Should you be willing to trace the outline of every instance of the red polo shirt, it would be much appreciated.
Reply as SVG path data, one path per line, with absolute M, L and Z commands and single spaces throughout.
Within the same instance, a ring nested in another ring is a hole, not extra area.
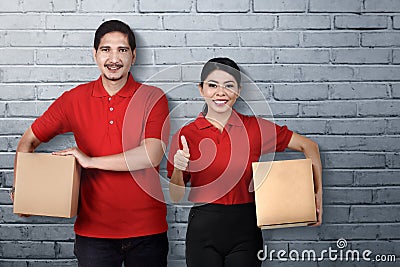
M 172 140 L 167 167 L 169 177 L 171 177 L 173 169 L 173 158 L 178 148 L 178 141 L 181 150 L 180 136 L 184 135 L 188 143 L 190 158 L 188 170 L 183 173 L 185 182 L 191 181 L 191 188 L 189 200 L 196 203 L 238 204 L 254 202 L 254 194 L 250 184 L 252 177 L 252 170 L 251 163 L 258 161 L 262 154 L 285 150 L 292 136 L 292 132 L 286 126 L 282 127 L 264 119 L 252 116 L 245 116 L 233 110 L 232 114 L 222 132 L 212 125 L 201 113 L 194 122 L 185 126 L 175 134 Z
M 101 77 L 97 80 L 79 86 L 65 93 L 56 100 L 41 117 L 36 120 L 31 126 L 34 133 L 42 142 L 47 142 L 55 136 L 67 132 L 73 132 L 78 147 L 87 155 L 93 157 L 117 154 L 138 146 L 144 138 L 155 138 L 160 139 L 167 143 L 169 131 L 169 122 L 167 118 L 169 113 L 167 100 L 161 89 L 137 83 L 130 74 L 127 83 L 115 96 L 109 96 L 103 86 Z M 123 238 L 148 235 L 167 231 L 166 214 L 166 206 L 162 200 L 162 194 L 158 172 L 157 168 L 149 168 L 143 170 L 128 172 L 107 171 L 96 169 L 82 169 L 79 210 L 75 225 L 75 231 L 78 235 L 105 238 Z M 152 194 L 157 196 L 158 200 L 147 193 L 140 181 L 147 181 L 145 187 L 151 185 Z

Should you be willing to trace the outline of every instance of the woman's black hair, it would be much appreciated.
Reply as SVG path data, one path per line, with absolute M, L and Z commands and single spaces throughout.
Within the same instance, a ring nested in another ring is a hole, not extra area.
M 136 47 L 135 35 L 129 26 L 123 22 L 118 20 L 110 20 L 103 23 L 102 23 L 96 31 L 94 41 L 94 47 L 97 52 L 102 37 L 108 33 L 113 32 L 120 32 L 128 36 L 128 40 L 131 50 L 133 51 Z
M 202 88 L 204 80 L 207 78 L 210 73 L 216 70 L 221 70 L 226 72 L 233 76 L 238 84 L 239 87 L 241 83 L 241 71 L 239 67 L 232 59 L 224 57 L 217 57 L 219 58 L 214 58 L 209 60 L 203 67 L 201 74 L 201 80 L 200 85 Z

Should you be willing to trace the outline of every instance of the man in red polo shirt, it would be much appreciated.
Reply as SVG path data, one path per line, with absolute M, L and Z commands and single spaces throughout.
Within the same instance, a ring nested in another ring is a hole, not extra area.
M 169 128 L 167 99 L 160 89 L 137 83 L 129 72 L 136 59 L 136 47 L 134 33 L 125 23 L 115 20 L 105 22 L 97 29 L 94 40 L 94 58 L 101 73 L 99 79 L 79 86 L 66 92 L 55 101 L 42 116 L 38 118 L 24 134 L 17 147 L 17 152 L 33 152 L 40 143 L 48 141 L 58 134 L 72 131 L 78 146 L 54 153 L 60 155 L 74 155 L 83 168 L 81 182 L 79 213 L 74 228 L 76 235 L 74 252 L 78 259 L 79 266 L 111 267 L 124 265 L 129 266 L 167 266 L 168 248 L 166 214 L 166 205 L 160 198 L 154 199 L 154 194 L 162 196 L 158 172 L 158 167 L 168 140 Z M 150 188 L 153 195 L 147 194 Z

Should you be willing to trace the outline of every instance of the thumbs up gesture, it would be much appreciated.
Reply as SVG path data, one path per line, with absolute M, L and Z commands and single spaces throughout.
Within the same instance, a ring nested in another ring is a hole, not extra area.
M 189 161 L 190 156 L 189 149 L 185 136 L 182 135 L 181 137 L 181 141 L 183 148 L 182 150 L 177 150 L 176 154 L 174 156 L 174 166 L 175 168 L 183 171 L 187 169 Z

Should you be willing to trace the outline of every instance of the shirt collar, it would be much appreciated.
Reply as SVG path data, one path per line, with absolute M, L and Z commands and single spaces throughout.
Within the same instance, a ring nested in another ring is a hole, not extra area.
M 232 108 L 232 112 L 228 120 L 227 125 L 238 126 L 244 127 L 243 123 L 242 118 L 243 115 L 237 112 L 233 109 Z M 200 130 L 213 126 L 205 117 L 203 113 L 199 113 L 199 114 L 194 123 Z
M 134 93 L 140 86 L 140 83 L 136 82 L 131 74 L 129 72 L 128 77 L 126 84 L 115 94 L 122 97 L 131 97 Z M 105 89 L 102 82 L 102 77 L 100 76 L 95 82 L 95 84 L 92 90 L 92 96 L 97 97 L 109 97 L 108 93 Z

